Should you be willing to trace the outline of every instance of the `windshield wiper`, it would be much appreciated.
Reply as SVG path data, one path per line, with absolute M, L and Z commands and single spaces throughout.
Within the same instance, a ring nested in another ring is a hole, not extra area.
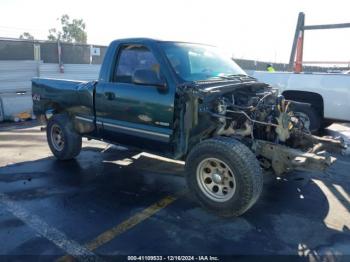
M 237 78 L 241 79 L 242 78 L 246 78 L 254 80 L 255 80 L 257 79 L 248 75 L 242 74 L 227 74 L 229 75 L 224 75 L 222 76 L 228 79 Z
M 210 80 L 219 79 L 228 80 L 238 80 L 242 82 L 242 81 L 247 80 L 255 80 L 256 82 L 256 78 L 243 74 L 231 74 L 229 75 L 225 75 L 213 76 L 206 80 Z
M 217 81 L 221 79 L 222 80 L 237 80 L 241 82 L 248 79 L 251 80 L 255 80 L 256 82 L 256 78 L 252 77 L 248 75 L 242 74 L 229 74 L 227 75 L 222 75 L 212 76 L 204 80 L 198 80 L 195 82 L 202 82 L 213 81 Z
M 227 80 L 232 79 L 231 77 L 224 75 L 221 75 L 217 76 L 213 76 L 208 79 L 223 79 Z

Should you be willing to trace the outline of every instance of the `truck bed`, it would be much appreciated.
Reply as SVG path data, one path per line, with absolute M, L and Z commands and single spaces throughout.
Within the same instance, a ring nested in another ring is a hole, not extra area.
M 33 109 L 35 115 L 45 114 L 48 108 L 63 108 L 69 112 L 80 113 L 84 115 L 88 115 L 93 116 L 94 112 L 93 107 L 93 92 L 95 81 L 90 82 L 66 80 L 61 79 L 33 78 L 32 81 Z

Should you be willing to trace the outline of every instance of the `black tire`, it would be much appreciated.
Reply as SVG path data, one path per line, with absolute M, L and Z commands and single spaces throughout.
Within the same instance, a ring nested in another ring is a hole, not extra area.
M 306 115 L 309 119 L 309 129 L 311 133 L 316 134 L 321 130 L 321 117 L 315 109 L 311 106 L 307 106 L 301 105 L 303 106 L 297 106 L 294 108 L 294 112 L 297 117 L 299 112 L 300 113 Z
M 75 131 L 71 122 L 68 116 L 64 114 L 58 114 L 51 117 L 48 122 L 46 132 L 47 130 L 47 139 L 50 149 L 56 158 L 60 160 L 69 160 L 74 158 L 80 153 L 82 145 L 82 137 Z M 58 135 L 63 138 L 63 143 L 59 143 L 56 139 Z
M 206 140 L 200 143 L 193 148 L 186 159 L 186 177 L 188 186 L 190 191 L 202 206 L 215 214 L 226 217 L 239 216 L 246 212 L 258 199 L 262 191 L 263 183 L 263 175 L 258 161 L 250 149 L 238 141 L 231 138 L 223 137 L 219 137 Z M 229 199 L 219 202 L 207 196 L 209 194 L 204 192 L 197 177 L 200 176 L 197 172 L 203 162 L 211 158 L 218 159 L 228 166 L 232 171 L 235 182 L 235 189 L 233 194 Z

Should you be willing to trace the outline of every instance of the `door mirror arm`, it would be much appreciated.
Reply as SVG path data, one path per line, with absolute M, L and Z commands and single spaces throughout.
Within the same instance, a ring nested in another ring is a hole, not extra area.
M 132 81 L 134 84 L 150 86 L 154 86 L 157 87 L 160 91 L 164 91 L 167 90 L 167 86 L 166 81 L 163 80 L 158 78 L 157 74 L 152 70 L 144 69 L 140 69 L 135 71 L 132 77 Z

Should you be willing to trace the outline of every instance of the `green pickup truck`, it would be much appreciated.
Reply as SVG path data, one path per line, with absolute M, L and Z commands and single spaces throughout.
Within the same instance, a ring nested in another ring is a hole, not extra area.
M 86 82 L 37 78 L 32 79 L 32 89 L 34 113 L 45 118 L 47 122 L 47 141 L 52 152 L 58 159 L 67 160 L 77 157 L 82 147 L 82 137 L 100 140 L 135 148 L 170 158 L 185 161 L 186 177 L 189 189 L 204 207 L 222 216 L 239 216 L 248 210 L 257 200 L 261 194 L 265 171 L 280 176 L 295 169 L 322 170 L 334 162 L 335 158 L 319 153 L 325 149 L 339 152 L 344 146 L 342 141 L 317 137 L 310 134 L 303 118 L 292 112 L 296 109 L 301 111 L 309 105 L 286 100 L 268 85 L 248 76 L 236 63 L 212 46 L 191 43 L 164 41 L 141 38 L 114 40 L 108 48 L 101 69 L 98 81 Z

